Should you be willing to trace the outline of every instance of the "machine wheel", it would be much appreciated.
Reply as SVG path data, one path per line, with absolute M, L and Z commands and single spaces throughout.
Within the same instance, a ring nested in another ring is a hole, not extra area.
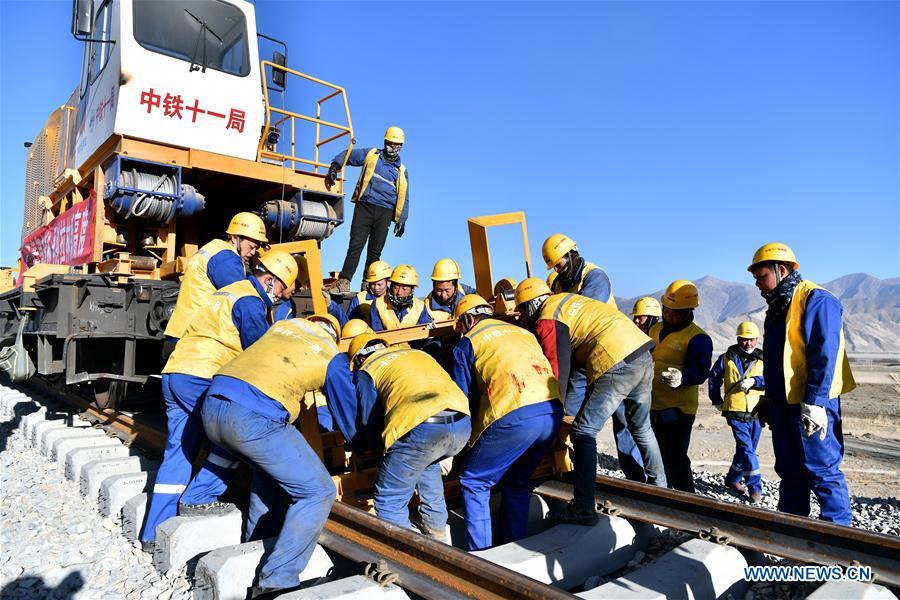
M 124 399 L 128 390 L 128 382 L 119 380 L 99 380 L 93 382 L 94 402 L 98 408 L 105 409 L 116 409 Z

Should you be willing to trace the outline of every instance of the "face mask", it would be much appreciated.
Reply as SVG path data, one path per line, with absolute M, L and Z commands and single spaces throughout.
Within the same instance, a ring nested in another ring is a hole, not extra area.
M 384 146 L 383 153 L 386 159 L 392 162 L 396 161 L 399 157 L 399 153 L 400 153 L 399 149 L 394 149 L 389 146 Z
M 276 303 L 277 297 L 273 292 L 274 286 L 274 282 L 269 281 L 271 282 L 266 286 L 265 291 L 267 296 L 272 304 Z

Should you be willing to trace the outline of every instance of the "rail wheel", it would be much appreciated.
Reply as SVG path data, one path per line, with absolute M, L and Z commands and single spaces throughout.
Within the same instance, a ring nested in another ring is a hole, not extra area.
M 92 383 L 94 399 L 93 400 L 97 407 L 103 409 L 116 409 L 124 399 L 128 390 L 128 382 L 117 380 L 97 380 Z

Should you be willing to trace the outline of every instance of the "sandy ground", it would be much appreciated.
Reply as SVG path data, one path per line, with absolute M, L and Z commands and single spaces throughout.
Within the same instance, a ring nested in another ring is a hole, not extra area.
M 842 398 L 842 410 L 844 419 L 845 453 L 843 468 L 852 495 L 871 498 L 900 497 L 900 365 L 853 365 L 858 385 L 856 389 Z M 704 385 L 701 389 L 700 405 L 694 427 L 689 454 L 694 468 L 724 475 L 728 470 L 734 451 L 734 439 L 725 419 L 711 406 Z M 770 429 L 764 429 L 758 449 L 763 477 L 776 482 Z M 611 427 L 605 427 L 599 438 L 601 452 L 615 455 Z

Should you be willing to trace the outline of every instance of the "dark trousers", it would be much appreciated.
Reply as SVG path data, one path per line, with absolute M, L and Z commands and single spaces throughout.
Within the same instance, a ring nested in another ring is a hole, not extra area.
M 687 414 L 676 408 L 651 411 L 651 425 L 657 440 L 664 465 L 666 477 L 669 487 L 691 493 L 695 492 L 690 461 L 688 451 L 695 415 Z
M 377 206 L 367 202 L 358 202 L 355 208 L 351 225 L 348 251 L 340 274 L 340 278 L 352 280 L 358 265 L 363 247 L 367 245 L 367 254 L 365 268 L 380 258 L 394 213 L 393 209 Z

